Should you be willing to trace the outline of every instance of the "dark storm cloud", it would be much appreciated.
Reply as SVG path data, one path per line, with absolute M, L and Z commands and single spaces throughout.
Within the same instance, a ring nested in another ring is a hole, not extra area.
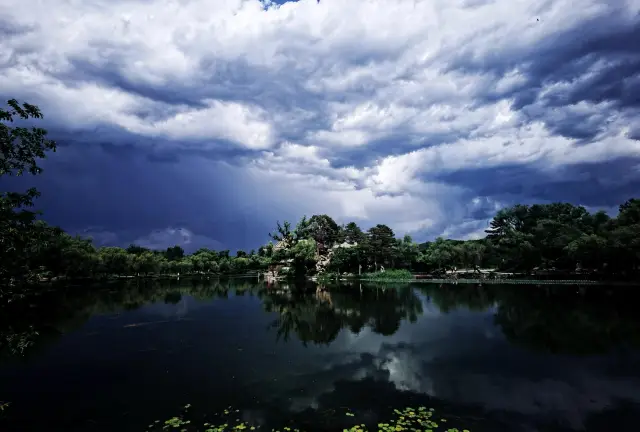
M 214 165 L 209 169 L 207 165 L 185 159 L 185 164 L 165 164 L 151 163 L 139 149 L 114 146 L 88 146 L 70 145 L 49 156 L 43 163 L 44 171 L 42 175 L 2 179 L 1 190 L 21 190 L 34 185 L 43 194 L 36 202 L 36 208 L 44 211 L 44 217 L 51 224 L 58 225 L 71 232 L 89 235 L 98 239 L 99 245 L 126 245 L 137 239 L 151 238 L 146 242 L 159 244 L 161 240 L 157 232 L 169 228 L 189 230 L 193 234 L 192 243 L 204 247 L 207 239 L 216 240 L 210 247 L 223 244 L 230 248 L 254 248 L 266 238 L 271 227 L 238 196 L 238 184 L 222 166 Z
M 366 146 L 353 148 L 333 148 L 329 151 L 325 151 L 323 154 L 330 159 L 333 167 L 337 168 L 353 166 L 361 168 L 375 165 L 377 161 L 390 156 L 400 156 L 412 151 L 453 143 L 461 139 L 466 139 L 470 137 L 472 130 L 454 130 L 447 132 L 432 133 L 427 135 L 414 133 L 404 130 L 400 130 L 390 133 L 383 138 L 369 140 Z
M 406 137 L 402 133 L 395 136 L 390 136 L 383 139 L 373 140 L 367 143 L 366 149 L 360 148 L 340 148 L 332 149 L 323 153 L 330 158 L 333 167 L 338 168 L 353 166 L 358 167 L 365 167 L 374 165 L 379 160 L 388 156 L 395 156 L 405 154 L 407 151 Z
M 498 48 L 496 54 L 479 59 L 463 48 L 450 63 L 450 69 L 472 73 L 490 74 L 499 80 L 510 72 L 517 69 L 525 78 L 524 82 L 507 91 L 486 90 L 483 97 L 488 103 L 506 97 L 514 98 L 513 109 L 519 110 L 527 121 L 542 120 L 554 133 L 570 138 L 590 140 L 597 136 L 607 124 L 609 115 L 617 112 L 625 116 L 633 117 L 640 113 L 640 44 L 635 41 L 640 41 L 640 15 L 631 16 L 622 2 L 611 2 L 607 13 L 580 22 L 568 30 L 549 36 L 537 45 L 519 53 L 512 52 L 501 54 Z M 582 102 L 597 103 L 608 102 L 610 106 L 601 108 L 601 112 L 589 115 L 573 113 L 562 109 Z M 554 84 L 563 84 L 555 89 Z
M 149 162 L 166 163 L 176 163 L 192 157 L 199 157 L 214 161 L 224 161 L 234 164 L 239 164 L 245 159 L 255 155 L 255 150 L 237 147 L 227 140 L 200 140 L 192 139 L 182 142 L 160 138 L 145 137 L 128 132 L 116 127 L 106 127 L 102 126 L 88 131 L 69 132 L 58 128 L 49 129 L 51 138 L 56 140 L 58 147 L 64 151 L 76 151 L 85 147 L 97 146 L 106 153 L 114 157 L 127 159 L 145 157 Z M 73 170 L 74 166 L 66 166 L 64 171 Z
M 616 207 L 628 199 L 638 195 L 640 188 L 640 155 L 637 159 L 627 158 L 595 163 L 583 163 L 566 166 L 558 170 L 547 172 L 528 165 L 517 165 L 488 168 L 469 169 L 438 175 L 438 179 L 448 183 L 462 186 L 471 190 L 479 196 L 489 196 L 502 201 L 515 203 L 550 202 L 578 202 L 583 205 L 602 208 Z
M 546 112 L 538 114 L 544 116 L 544 120 L 547 127 L 553 135 L 560 135 L 580 141 L 587 141 L 605 131 L 609 113 L 607 111 L 594 113 L 575 112 L 568 109 L 554 109 L 550 110 L 546 107 L 541 107 Z M 531 111 L 525 109 L 524 113 L 531 114 Z
M 512 202 L 500 197 L 489 195 L 483 195 L 474 189 L 470 189 L 462 199 L 461 209 L 452 205 L 444 211 L 448 214 L 453 215 L 459 222 L 454 225 L 445 220 L 438 221 L 427 229 L 417 231 L 412 235 L 416 239 L 424 239 L 431 240 L 438 236 L 445 238 L 458 239 L 480 238 L 485 236 L 485 231 L 489 226 L 489 222 L 497 212 L 496 203 L 497 198 L 506 203 Z
M 123 56 L 123 47 L 113 46 L 99 46 L 93 47 L 99 52 L 104 49 L 118 53 L 106 58 L 100 58 L 100 65 L 83 58 L 72 58 L 68 59 L 71 69 L 53 74 L 56 78 L 66 82 L 78 83 L 83 82 L 97 83 L 112 88 L 118 88 L 126 92 L 168 105 L 186 105 L 195 108 L 202 108 L 206 106 L 197 99 L 182 91 L 179 85 L 161 85 L 155 86 L 143 81 L 133 79 L 125 75 L 128 65 Z M 138 113 L 142 117 L 148 116 L 157 120 L 170 117 L 177 111 L 163 105 L 162 108 L 158 107 L 156 113 Z
M 0 35 L 4 38 L 9 38 L 15 36 L 21 35 L 27 33 L 31 30 L 31 27 L 18 24 L 12 22 L 4 18 L 0 17 Z
M 418 241 L 446 232 L 455 237 L 476 233 L 501 203 L 561 200 L 596 206 L 616 206 L 639 188 L 636 159 L 621 159 L 634 153 L 633 143 L 612 144 L 615 161 L 579 165 L 576 161 L 610 157 L 602 141 L 592 150 L 588 145 L 628 127 L 628 137 L 640 139 L 639 100 L 640 30 L 636 6 L 617 1 L 586 5 L 591 14 L 573 13 L 571 4 L 560 0 L 528 4 L 478 0 L 447 3 L 399 2 L 390 8 L 385 2 L 306 2 L 262 10 L 254 2 L 189 2 L 180 6 L 161 0 L 127 3 L 98 1 L 100 8 L 64 3 L 53 13 L 12 0 L 0 27 L 0 94 L 39 104 L 45 114 L 43 125 L 61 145 L 39 182 L 44 193 L 41 203 L 51 221 L 78 231 L 96 225 L 123 238 L 143 237 L 155 230 L 185 228 L 198 235 L 237 245 L 262 242 L 275 219 L 300 217 L 292 208 L 336 213 L 336 217 L 407 227 L 432 227 Z M 537 168 L 546 164 L 555 142 L 567 149 L 554 172 Z M 514 30 L 510 12 L 532 14 L 522 30 Z M 51 25 L 56 13 L 76 17 L 68 27 Z M 411 212 L 398 212 L 395 206 L 411 203 Z M 367 14 L 367 20 L 345 18 L 355 13 Z M 451 12 L 461 20 L 438 19 Z M 572 146 L 586 151 L 571 157 Z M 277 210 L 271 202 L 290 201 Z M 421 148 L 427 152 L 401 157 Z M 504 101 L 513 101 L 510 113 Z
M 133 113 L 141 119 L 156 121 L 172 117 L 187 107 L 198 109 L 206 108 L 206 99 L 213 99 L 221 101 L 246 103 L 269 107 L 269 112 L 291 112 L 297 110 L 303 110 L 313 114 L 313 126 L 307 123 L 301 129 L 290 124 L 286 130 L 280 131 L 282 139 L 296 140 L 302 138 L 304 133 L 327 126 L 329 120 L 325 113 L 326 100 L 318 94 L 307 90 L 304 86 L 305 75 L 296 70 L 295 65 L 278 71 L 255 65 L 251 65 L 244 59 L 222 61 L 215 58 L 204 58 L 198 66 L 198 72 L 190 80 L 156 83 L 131 76 L 129 60 L 125 56 L 123 48 L 103 41 L 101 46 L 94 47 L 98 52 L 105 51 L 98 62 L 78 57 L 69 59 L 70 68 L 62 72 L 58 72 L 51 74 L 64 82 L 77 84 L 81 82 L 96 83 L 142 97 L 161 104 Z
M 640 39 L 640 16 L 629 17 L 627 9 L 614 3 L 606 14 L 581 22 L 570 29 L 548 37 L 527 51 L 502 53 L 496 48 L 497 53 L 480 59 L 461 47 L 450 63 L 449 69 L 466 73 L 491 74 L 497 81 L 516 68 L 526 80 L 509 90 L 498 93 L 490 88 L 480 91 L 479 98 L 474 103 L 476 109 L 504 98 L 514 98 L 512 109 L 518 110 L 522 122 L 543 121 L 550 133 L 576 140 L 577 145 L 588 143 L 607 130 L 613 115 L 628 119 L 640 117 L 640 44 L 632 42 Z M 354 166 L 358 167 L 369 166 L 383 157 L 399 155 L 418 148 L 441 145 L 470 137 L 474 129 L 456 128 L 450 132 L 419 136 L 401 128 L 383 138 L 369 141 L 365 147 L 335 149 L 330 159 L 334 167 Z M 596 103 L 608 102 L 608 106 L 585 110 L 574 107 L 581 102 Z M 632 128 L 627 137 L 638 140 L 640 132 Z M 545 183 L 545 178 L 535 179 L 531 183 Z M 541 12 L 550 7 L 549 2 L 540 8 Z M 410 144 L 415 140 L 423 140 L 418 146 Z M 556 89 L 551 86 L 559 83 L 564 84 Z M 574 200 L 578 197 L 566 195 Z
M 224 161 L 231 164 L 239 164 L 245 159 L 254 155 L 254 151 L 234 147 L 220 139 L 217 143 L 206 142 L 206 148 L 195 148 L 189 147 L 182 149 L 175 148 L 175 143 L 171 146 L 163 146 L 160 142 L 154 141 L 154 145 L 143 147 L 135 144 L 113 143 L 102 142 L 97 144 L 106 152 L 124 158 L 133 157 L 145 157 L 149 162 L 162 163 L 178 163 L 186 159 L 197 157 L 213 161 Z M 139 143 L 134 139 L 133 143 Z M 193 140 L 189 144 L 194 145 Z

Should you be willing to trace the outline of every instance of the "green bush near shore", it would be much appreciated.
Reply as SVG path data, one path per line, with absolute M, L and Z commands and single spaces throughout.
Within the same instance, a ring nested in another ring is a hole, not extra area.
M 361 276 L 361 279 L 372 280 L 414 280 L 415 278 L 413 274 L 409 270 L 403 269 L 389 269 L 391 270 L 380 271 L 372 273 L 366 273 Z
M 341 275 L 335 272 L 326 272 L 321 274 L 317 277 L 317 281 L 321 283 L 326 282 L 331 282 L 336 280 L 351 279 L 358 280 L 356 279 L 375 281 L 404 281 L 415 280 L 414 275 L 409 271 L 405 269 L 390 269 L 388 270 L 369 273 L 364 273 L 360 276 L 351 274 L 347 275 Z

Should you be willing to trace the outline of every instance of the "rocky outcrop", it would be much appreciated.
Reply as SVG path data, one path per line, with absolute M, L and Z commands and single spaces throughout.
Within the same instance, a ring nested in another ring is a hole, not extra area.
M 288 259 L 283 261 L 276 264 L 273 264 L 268 267 L 267 271 L 264 276 L 266 280 L 270 280 L 272 281 L 282 279 L 290 270 L 290 266 L 294 259 Z
M 321 274 L 325 272 L 331 260 L 332 255 L 334 250 L 330 249 L 325 255 L 318 255 L 317 258 L 316 266 L 315 266 L 317 274 Z
M 349 248 L 356 247 L 357 243 L 346 243 L 336 244 L 329 248 L 322 248 L 317 252 L 315 257 L 316 261 L 315 268 L 317 274 L 322 274 L 326 272 L 335 251 L 340 248 Z M 271 264 L 265 274 L 265 279 L 276 280 L 286 277 L 287 273 L 291 270 L 291 265 L 294 261 L 292 258 Z M 274 250 L 288 249 L 288 245 L 281 241 L 274 246 Z
M 333 254 L 337 249 L 342 248 L 349 248 L 356 247 L 358 243 L 349 243 L 345 242 L 345 243 L 335 245 L 322 254 L 318 254 L 316 258 L 317 262 L 316 263 L 316 270 L 317 274 L 321 274 L 325 272 L 331 261 Z

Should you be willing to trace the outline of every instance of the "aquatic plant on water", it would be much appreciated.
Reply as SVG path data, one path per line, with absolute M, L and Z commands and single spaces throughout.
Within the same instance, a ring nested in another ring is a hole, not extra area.
M 186 405 L 182 414 L 164 421 L 157 420 L 148 426 L 147 432 L 168 431 L 176 430 L 182 432 L 196 431 L 211 432 L 233 432 L 262 430 L 269 431 L 268 429 L 253 425 L 239 420 L 239 410 L 230 407 L 221 414 L 217 416 L 220 420 L 216 422 L 196 422 L 187 419 L 189 412 L 190 405 Z M 381 422 L 370 432 L 400 432 L 404 431 L 411 432 L 471 432 L 467 429 L 460 429 L 456 427 L 449 427 L 447 419 L 437 417 L 433 408 L 420 407 L 416 408 L 407 407 L 401 410 L 395 409 L 391 418 L 385 422 Z M 351 427 L 342 427 L 342 432 L 367 432 L 371 430 L 363 423 L 359 424 L 355 422 Z M 304 429 L 298 428 L 289 425 L 278 428 L 272 428 L 269 432 L 303 432 Z M 356 419 L 357 414 L 348 409 L 343 415 Z M 340 427 L 335 429 L 339 431 Z

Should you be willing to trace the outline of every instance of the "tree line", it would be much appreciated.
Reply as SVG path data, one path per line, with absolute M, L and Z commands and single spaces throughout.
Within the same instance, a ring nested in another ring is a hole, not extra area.
M 289 223 L 279 224 L 272 238 L 287 245 L 271 255 L 275 262 L 290 262 L 294 273 L 312 274 L 317 260 L 325 254 L 330 256 L 325 271 L 357 274 L 364 270 L 376 272 L 382 269 L 405 269 L 411 272 L 424 272 L 436 275 L 462 269 L 473 271 L 488 269 L 529 274 L 537 272 L 553 272 L 567 274 L 585 273 L 589 275 L 616 278 L 631 278 L 640 274 L 640 199 L 631 199 L 619 206 L 619 214 L 613 218 L 603 211 L 591 213 L 581 206 L 564 203 L 517 205 L 498 211 L 491 222 L 485 238 L 467 241 L 438 238 L 433 241 L 418 244 L 408 235 L 398 239 L 390 227 L 379 224 L 363 232 L 354 221 L 340 227 L 329 215 L 313 216 L 309 219 L 303 218 L 293 230 Z
M 616 217 L 610 217 L 604 212 L 589 213 L 584 207 L 565 203 L 518 205 L 500 210 L 493 219 L 484 239 L 463 241 L 439 238 L 434 241 L 418 244 L 408 235 L 398 239 L 390 227 L 381 223 L 364 231 L 354 221 L 340 226 L 328 215 L 305 216 L 294 226 L 288 222 L 278 223 L 269 243 L 250 252 L 240 250 L 232 255 L 229 250 L 217 251 L 204 248 L 187 255 L 179 245 L 159 251 L 132 245 L 127 248 L 113 247 L 96 247 L 90 240 L 71 235 L 38 219 L 39 213 L 32 210 L 38 191 L 30 189 L 23 193 L 3 192 L 0 198 L 0 287 L 25 285 L 51 278 L 86 278 L 162 274 L 240 274 L 278 268 L 285 274 L 298 277 L 322 273 L 358 274 L 393 269 L 439 274 L 462 268 L 475 270 L 485 268 L 516 272 L 555 271 L 568 273 L 583 272 L 621 278 L 637 276 L 640 272 L 640 199 L 631 199 L 622 204 Z M 37 161 L 56 149 L 56 143 L 47 138 L 47 131 L 41 128 L 13 127 L 13 120 L 41 119 L 42 115 L 37 106 L 10 100 L 8 109 L 0 109 L 0 177 L 42 173 Z

